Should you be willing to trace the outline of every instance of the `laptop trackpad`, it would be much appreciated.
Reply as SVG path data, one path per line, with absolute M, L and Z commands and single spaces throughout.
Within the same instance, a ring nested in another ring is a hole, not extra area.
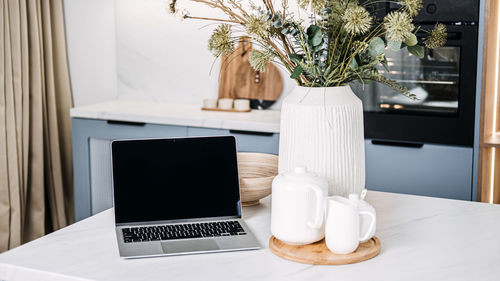
M 186 240 L 178 241 L 180 240 L 175 241 L 161 242 L 161 245 L 164 252 L 168 254 L 171 253 L 197 252 L 210 251 L 218 250 L 219 247 L 214 239 L 194 239 L 192 240 Z

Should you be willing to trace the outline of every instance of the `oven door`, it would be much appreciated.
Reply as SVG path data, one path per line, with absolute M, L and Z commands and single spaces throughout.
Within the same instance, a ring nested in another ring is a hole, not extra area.
M 435 143 L 468 146 L 473 146 L 474 117 L 476 78 L 477 41 L 477 25 L 447 25 L 448 37 L 447 44 L 442 48 L 431 50 L 426 50 L 425 57 L 420 59 L 408 53 L 406 49 L 396 53 L 387 48 L 386 53 L 389 66 L 389 74 L 382 69 L 378 70 L 384 75 L 399 82 L 418 97 L 419 101 L 413 101 L 382 84 L 374 83 L 366 84 L 352 83 L 353 90 L 363 102 L 364 112 L 365 137 L 371 139 L 418 143 Z M 431 30 L 434 25 L 421 25 L 424 30 Z M 426 33 L 420 32 L 417 36 L 426 37 Z

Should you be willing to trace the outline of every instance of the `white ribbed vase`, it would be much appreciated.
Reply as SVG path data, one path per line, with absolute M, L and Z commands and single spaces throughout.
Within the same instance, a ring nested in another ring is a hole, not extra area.
M 283 101 L 281 112 L 279 155 L 279 172 L 291 171 L 298 166 L 303 166 L 319 175 L 327 178 L 329 182 L 329 195 L 338 195 L 347 196 L 351 193 L 360 193 L 365 185 L 365 163 L 363 117 L 362 102 L 353 92 L 349 86 L 317 88 L 302 87 L 298 86 Z

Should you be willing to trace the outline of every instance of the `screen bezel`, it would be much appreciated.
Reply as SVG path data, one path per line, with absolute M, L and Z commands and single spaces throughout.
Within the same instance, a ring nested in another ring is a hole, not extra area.
M 121 226 L 146 225 L 144 224 L 152 225 L 156 225 L 172 223 L 195 222 L 215 220 L 241 219 L 242 208 L 241 207 L 241 190 L 239 184 L 239 169 L 240 168 L 236 169 L 238 181 L 237 183 L 238 193 L 238 200 L 237 215 L 231 216 L 208 217 L 181 219 L 164 220 L 146 221 L 127 222 L 119 223 L 116 222 L 116 212 L 114 212 L 115 224 L 117 226 Z M 113 152 L 115 143 L 124 142 L 139 142 L 147 140 L 148 141 L 154 140 L 163 141 L 189 140 L 198 139 L 201 141 L 208 138 L 212 139 L 223 138 L 228 138 L 232 139 L 233 147 L 235 151 L 236 159 L 236 166 L 237 164 L 237 153 L 236 137 L 228 135 L 226 136 L 213 136 L 201 137 L 197 136 L 189 137 L 180 137 L 158 138 L 145 138 L 123 139 L 116 139 L 111 141 L 110 146 L 111 151 L 110 155 L 111 159 L 111 177 L 113 208 L 114 210 L 115 202 L 114 169 L 114 165 Z

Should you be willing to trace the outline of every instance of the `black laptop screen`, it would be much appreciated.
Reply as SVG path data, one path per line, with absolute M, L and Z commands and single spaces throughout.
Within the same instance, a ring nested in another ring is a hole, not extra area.
M 234 137 L 220 137 L 137 140 L 112 141 L 113 176 L 115 211 L 116 223 L 123 223 L 170 220 L 231 216 L 240 216 L 240 203 L 236 149 Z

